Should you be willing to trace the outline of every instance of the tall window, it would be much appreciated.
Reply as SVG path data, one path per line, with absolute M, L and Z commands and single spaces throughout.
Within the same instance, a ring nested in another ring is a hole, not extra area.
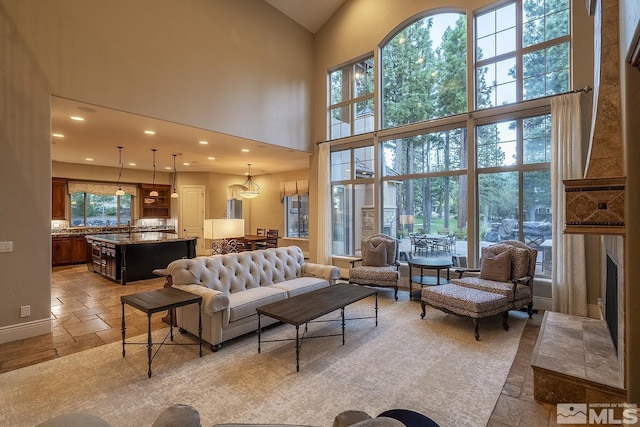
M 374 75 L 373 57 L 368 57 L 333 71 L 329 73 L 330 98 L 329 113 L 329 119 L 330 127 L 329 131 L 330 139 L 336 139 L 370 132 L 374 130 Z
M 101 195 L 84 192 L 75 192 L 70 195 L 71 205 L 71 226 L 99 227 L 125 225 L 131 221 L 131 205 L 132 197 L 129 193 L 123 196 L 107 195 Z
M 308 195 L 297 195 L 293 196 L 284 196 L 285 218 L 286 237 L 299 238 L 308 238 Z
M 477 14 L 475 18 L 475 52 L 476 108 L 480 109 L 509 104 L 564 92 L 570 89 L 570 11 L 569 0 L 517 0 Z M 521 26 L 516 24 L 522 22 Z
M 332 207 L 332 250 L 334 254 L 341 255 L 355 254 L 359 252 L 361 239 L 375 234 L 375 217 L 376 213 L 374 199 L 374 155 L 373 145 L 331 152 Z M 381 228 L 391 227 L 392 223 L 385 223 Z M 390 233 L 391 229 L 385 230 Z
M 550 143 L 550 114 L 536 116 L 476 126 L 476 135 L 478 173 L 479 215 L 480 224 L 478 237 L 482 247 L 503 240 L 519 240 L 534 247 L 541 247 L 551 236 Z

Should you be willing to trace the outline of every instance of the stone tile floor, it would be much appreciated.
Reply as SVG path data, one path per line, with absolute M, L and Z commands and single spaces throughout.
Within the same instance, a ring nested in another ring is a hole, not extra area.
M 121 309 L 120 296 L 161 288 L 165 280 L 161 278 L 132 282 L 123 286 L 88 271 L 85 265 L 57 267 L 52 269 L 51 297 L 52 333 L 0 345 L 0 373 L 10 371 L 105 344 L 121 340 Z M 530 363 L 543 315 L 542 311 L 527 321 L 515 359 L 487 426 L 492 427 L 522 427 L 556 426 L 556 406 L 538 403 L 533 398 L 533 372 Z M 145 314 L 128 306 L 124 306 L 127 325 L 127 337 L 147 332 L 147 318 Z M 161 315 L 153 315 L 152 320 L 152 330 L 166 327 Z

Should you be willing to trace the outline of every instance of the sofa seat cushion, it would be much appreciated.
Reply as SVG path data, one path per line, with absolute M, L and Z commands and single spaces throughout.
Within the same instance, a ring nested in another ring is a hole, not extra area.
M 511 300 L 525 298 L 531 295 L 531 289 L 528 285 L 518 284 L 514 295 L 514 286 L 512 282 L 502 282 L 483 279 L 479 277 L 467 277 L 459 279 L 452 279 L 450 283 L 465 287 L 496 293 L 507 296 Z
M 477 318 L 495 315 L 507 311 L 510 307 L 509 301 L 507 297 L 501 294 L 460 286 L 453 284 L 444 284 L 446 285 L 428 287 L 422 288 L 422 301 L 437 308 L 443 308 L 457 314 Z
M 263 305 L 282 300 L 287 299 L 287 292 L 282 289 L 276 288 L 272 286 L 264 286 L 245 290 L 245 291 L 229 294 L 229 307 L 230 305 L 229 321 L 232 322 L 253 315 L 257 315 L 256 308 Z
M 358 266 L 350 269 L 349 276 L 350 281 L 363 284 L 382 286 L 390 286 L 394 287 L 397 286 L 399 276 L 399 272 L 396 267 L 392 266 L 384 267 Z
M 298 295 L 314 290 L 324 288 L 329 286 L 329 282 L 323 279 L 311 277 L 302 277 L 300 278 L 294 279 L 272 285 L 272 287 L 284 290 L 288 293 L 288 297 L 292 297 Z

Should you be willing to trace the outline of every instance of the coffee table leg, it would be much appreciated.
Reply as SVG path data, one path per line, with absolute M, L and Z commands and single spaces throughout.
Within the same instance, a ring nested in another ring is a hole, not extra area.
M 125 318 L 125 305 L 126 304 L 122 303 L 122 351 L 122 356 L 125 357 L 125 333 L 126 329 Z
M 299 325 L 296 325 L 296 372 L 299 372 L 299 357 L 300 349 L 299 330 Z
M 148 361 L 148 377 L 150 378 L 152 374 L 151 366 L 152 360 L 152 346 L 151 323 L 151 313 L 148 313 L 148 341 L 147 345 Z
M 376 291 L 375 298 L 375 325 L 377 328 L 378 324 L 378 294 Z
M 262 314 L 258 313 L 258 351 L 259 355 L 261 351 L 261 315 Z

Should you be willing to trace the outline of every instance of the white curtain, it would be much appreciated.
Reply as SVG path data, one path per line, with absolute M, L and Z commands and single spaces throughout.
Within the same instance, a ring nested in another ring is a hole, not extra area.
M 323 143 L 318 146 L 318 170 L 317 179 L 318 185 L 317 196 L 318 216 L 317 220 L 318 228 L 318 236 L 316 249 L 317 253 L 317 262 L 330 265 L 331 263 L 331 244 L 332 240 L 331 227 L 331 202 L 330 198 L 331 190 L 331 186 L 329 173 L 330 169 L 330 150 L 329 143 Z
M 553 239 L 552 258 L 552 294 L 554 311 L 575 315 L 588 316 L 584 236 L 575 234 L 563 234 L 565 218 L 565 193 L 562 179 L 583 179 L 580 110 L 580 93 L 575 93 L 554 97 L 551 104 L 552 126 L 551 180 L 552 194 L 552 210 L 554 217 L 552 228 Z

